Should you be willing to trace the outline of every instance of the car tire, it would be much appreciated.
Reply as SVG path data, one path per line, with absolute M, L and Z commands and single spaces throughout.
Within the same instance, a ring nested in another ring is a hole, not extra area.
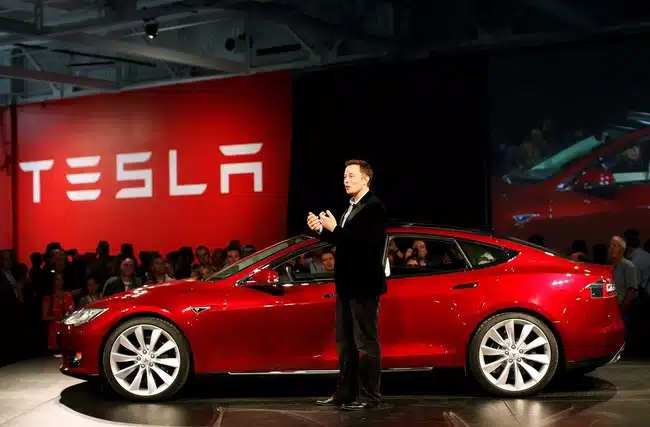
M 115 392 L 130 400 L 141 401 L 159 401 L 169 399 L 181 390 L 189 377 L 191 362 L 189 346 L 183 334 L 171 323 L 155 317 L 137 317 L 129 320 L 119 325 L 107 338 L 102 351 L 102 371 L 106 381 Z M 140 345 L 140 341 L 145 344 L 144 348 Z
M 469 369 L 476 382 L 489 394 L 515 398 L 533 395 L 546 387 L 553 378 L 559 364 L 560 354 L 556 337 L 547 325 L 539 319 L 528 314 L 516 312 L 506 312 L 494 316 L 484 321 L 477 330 L 470 343 L 468 359 Z

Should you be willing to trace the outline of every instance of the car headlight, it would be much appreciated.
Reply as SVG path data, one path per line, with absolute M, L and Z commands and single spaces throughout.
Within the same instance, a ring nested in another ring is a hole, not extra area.
M 88 322 L 92 320 L 107 310 L 108 309 L 102 308 L 83 308 L 73 312 L 62 321 L 66 325 L 79 325 Z

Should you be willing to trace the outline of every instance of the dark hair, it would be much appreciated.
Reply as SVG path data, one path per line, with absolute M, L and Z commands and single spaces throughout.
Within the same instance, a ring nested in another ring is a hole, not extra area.
M 369 177 L 369 184 L 372 180 L 373 176 L 374 173 L 372 168 L 369 163 L 363 160 L 354 159 L 346 161 L 345 165 L 346 167 L 350 166 L 355 165 L 359 166 L 361 173 Z
M 577 252 L 581 252 L 586 253 L 588 252 L 586 240 L 575 240 L 572 244 L 572 251 L 573 253 Z
M 628 247 L 632 248 L 636 248 L 640 247 L 641 243 L 640 238 L 640 233 L 638 230 L 634 229 L 629 229 L 624 231 L 624 238 L 626 241 Z

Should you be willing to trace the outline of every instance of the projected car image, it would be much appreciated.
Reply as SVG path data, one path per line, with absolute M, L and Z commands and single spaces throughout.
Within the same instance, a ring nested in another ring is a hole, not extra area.
M 560 250 L 568 250 L 575 238 L 587 238 L 593 242 L 607 242 L 613 235 L 620 234 L 634 223 L 644 236 L 650 234 L 650 127 L 638 130 L 628 129 L 620 138 L 608 138 L 589 136 L 558 152 L 529 168 L 515 170 L 499 178 L 493 178 L 492 187 L 493 225 L 498 232 L 526 239 L 535 234 L 543 235 L 547 246 Z
M 624 333 L 610 268 L 573 261 L 517 239 L 499 237 L 489 233 L 410 224 L 389 228 L 384 259 L 389 291 L 382 297 L 379 322 L 383 369 L 388 372 L 409 370 L 428 371 L 437 368 L 465 368 L 469 376 L 491 394 L 515 397 L 533 394 L 545 388 L 552 378 L 579 366 L 581 373 L 617 360 L 624 346 Z M 310 236 L 298 236 L 278 243 L 248 257 L 204 279 L 188 279 L 131 290 L 94 302 L 66 317 L 61 331 L 62 373 L 79 378 L 98 377 L 125 398 L 144 401 L 169 399 L 182 389 L 191 375 L 218 373 L 233 375 L 338 374 L 338 359 L 334 336 L 336 294 L 333 277 L 336 249 Z M 312 268 L 320 257 L 322 269 Z

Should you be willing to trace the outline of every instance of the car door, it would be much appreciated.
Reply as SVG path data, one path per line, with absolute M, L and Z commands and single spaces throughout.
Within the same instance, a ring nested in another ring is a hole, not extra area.
M 243 356 L 240 361 L 230 360 L 230 371 L 235 373 L 293 371 L 336 369 L 337 361 L 334 339 L 335 304 L 335 287 L 333 281 L 333 273 L 319 272 L 307 266 L 308 271 L 297 272 L 292 262 L 313 252 L 317 253 L 327 249 L 325 244 L 317 244 L 284 257 L 265 267 L 280 272 L 280 282 L 273 288 L 258 288 L 246 286 L 237 286 L 230 292 L 224 315 L 227 324 L 237 331 L 236 336 L 241 338 L 235 339 L 229 344 L 234 352 Z M 287 266 L 292 269 L 291 274 L 286 274 Z
M 465 344 L 461 338 L 467 326 L 466 321 L 472 313 L 476 313 L 485 301 L 490 287 L 488 282 L 480 271 L 473 270 L 454 239 L 429 235 L 393 234 L 393 238 L 404 257 L 393 262 L 389 269 L 388 292 L 381 298 L 380 319 L 380 335 L 383 355 L 382 360 L 384 368 L 416 368 L 454 365 L 464 357 Z M 408 250 L 424 242 L 427 254 L 420 253 L 420 264 L 414 264 L 417 255 L 407 260 Z

